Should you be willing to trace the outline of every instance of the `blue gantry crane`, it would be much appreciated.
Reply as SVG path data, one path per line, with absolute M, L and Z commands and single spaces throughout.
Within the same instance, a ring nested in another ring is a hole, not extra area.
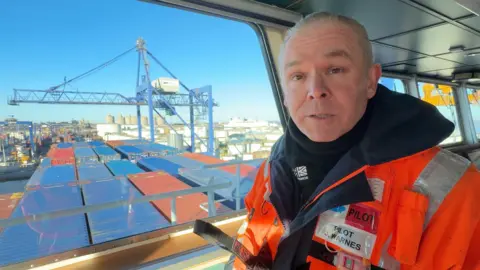
M 8 118 L 4 121 L 0 121 L 0 126 L 27 126 L 29 130 L 29 138 L 31 153 L 33 157 L 36 150 L 36 147 L 34 142 L 34 138 L 35 134 L 34 135 L 35 128 L 34 123 L 30 121 L 18 121 L 12 117 L 13 118 Z
M 195 152 L 195 139 L 205 146 L 209 154 L 214 155 L 213 107 L 218 106 L 213 98 L 211 85 L 193 89 L 189 88 L 180 80 L 179 84 L 187 93 L 167 93 L 162 88 L 152 85 L 149 57 L 169 74 L 173 79 L 179 79 L 149 51 L 144 40 L 139 37 L 135 46 L 110 60 L 96 67 L 69 80 L 65 78 L 64 82 L 45 90 L 23 89 L 13 89 L 13 97 L 8 100 L 8 105 L 18 105 L 22 103 L 61 104 L 117 105 L 133 105 L 137 107 L 138 137 L 142 140 L 141 106 L 148 106 L 148 112 L 150 131 L 150 140 L 154 142 L 155 128 L 154 113 L 160 116 L 173 132 L 179 134 L 172 124 L 168 122 L 165 116 L 176 116 L 179 121 L 190 130 L 191 141 L 186 143 L 189 151 Z M 90 75 L 114 63 L 124 56 L 133 51 L 137 51 L 138 55 L 137 68 L 137 79 L 135 97 L 127 97 L 118 93 L 67 91 L 66 86 Z M 208 139 L 207 144 L 195 131 L 195 120 L 201 118 L 207 118 L 208 124 Z M 189 123 L 176 111 L 175 107 L 189 107 Z M 143 63 L 144 74 L 141 73 Z

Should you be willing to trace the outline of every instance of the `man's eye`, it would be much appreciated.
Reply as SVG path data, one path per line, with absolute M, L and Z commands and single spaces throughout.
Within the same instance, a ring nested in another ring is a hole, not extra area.
M 300 74 L 296 74 L 291 76 L 291 80 L 296 81 L 300 80 L 304 78 L 304 76 Z
M 328 74 L 335 74 L 343 72 L 345 70 L 342 68 L 336 67 L 332 67 L 334 68 L 330 68 L 328 71 Z

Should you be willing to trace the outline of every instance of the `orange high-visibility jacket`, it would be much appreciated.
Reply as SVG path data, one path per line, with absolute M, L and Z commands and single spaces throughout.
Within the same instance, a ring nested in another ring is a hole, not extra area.
M 253 186 L 245 199 L 247 218 L 239 230 L 236 241 L 244 246 L 251 254 L 234 260 L 234 269 L 254 269 L 260 265 L 265 269 L 337 269 L 334 265 L 346 255 L 352 258 L 360 258 L 363 264 L 371 264 L 374 269 L 480 269 L 480 174 L 474 165 L 467 159 L 435 146 L 452 132 L 452 128 L 432 130 L 428 121 L 434 122 L 441 118 L 435 109 L 410 97 L 387 93 L 383 88 L 378 90 L 376 98 L 382 101 L 377 107 L 377 115 L 382 106 L 391 106 L 392 95 L 407 107 L 424 106 L 429 113 L 416 113 L 418 117 L 435 116 L 424 120 L 424 126 L 412 121 L 414 139 L 417 132 L 432 135 L 428 138 L 418 136 L 418 141 L 402 143 L 398 138 L 392 139 L 395 143 L 379 141 L 367 145 L 364 140 L 359 146 L 349 151 L 327 175 L 307 202 L 299 207 L 294 206 L 290 194 L 295 187 L 286 175 L 287 167 L 282 160 L 282 137 L 277 143 L 269 159 L 262 164 Z M 372 148 L 380 144 L 389 150 L 381 149 L 377 151 Z M 406 149 L 409 144 L 424 150 Z M 379 129 L 374 129 L 380 137 L 385 136 Z M 374 118 L 387 116 L 373 116 L 373 124 L 378 120 Z M 294 174 L 307 173 L 300 170 Z M 366 136 L 374 136 L 367 131 Z M 396 151 L 400 153 L 391 156 Z

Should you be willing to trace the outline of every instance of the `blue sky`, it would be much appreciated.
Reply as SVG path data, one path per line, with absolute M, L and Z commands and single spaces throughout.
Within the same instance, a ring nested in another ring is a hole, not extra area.
M 0 120 L 13 113 L 18 119 L 35 121 L 46 120 L 66 121 L 83 118 L 95 122 L 103 122 L 107 114 L 136 114 L 135 107 L 113 106 L 22 104 L 18 106 L 8 106 L 6 100 L 13 93 L 12 88 L 46 89 L 63 81 L 64 76 L 72 78 L 110 59 L 134 46 L 137 38 L 141 36 L 147 41 L 147 48 L 184 83 L 191 88 L 212 84 L 215 100 L 221 104 L 214 112 L 215 121 L 224 120 L 234 116 L 271 120 L 279 120 L 258 39 L 253 29 L 246 24 L 137 1 L 94 0 L 78 1 L 49 0 L 41 1 L 1 1 L 0 8 L 0 107 Z M 136 78 L 136 53 L 132 52 L 111 66 L 74 84 L 72 90 L 87 91 L 116 92 L 133 97 Z M 167 76 L 158 65 L 151 63 L 152 78 Z M 146 109 L 142 114 L 147 115 Z

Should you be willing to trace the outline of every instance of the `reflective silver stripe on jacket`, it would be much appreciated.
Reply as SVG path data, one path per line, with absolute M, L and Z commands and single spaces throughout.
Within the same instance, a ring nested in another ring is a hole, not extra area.
M 382 251 L 380 259 L 377 265 L 379 267 L 390 270 L 400 270 L 401 266 L 399 262 L 388 253 L 388 248 L 391 242 L 392 236 L 390 234 L 382 248 Z
M 464 174 L 470 165 L 470 161 L 449 151 L 442 149 L 436 155 L 427 165 L 420 174 L 414 184 L 413 189 L 425 195 L 429 198 L 429 204 L 425 219 L 424 227 L 426 227 L 433 216 L 447 195 Z

